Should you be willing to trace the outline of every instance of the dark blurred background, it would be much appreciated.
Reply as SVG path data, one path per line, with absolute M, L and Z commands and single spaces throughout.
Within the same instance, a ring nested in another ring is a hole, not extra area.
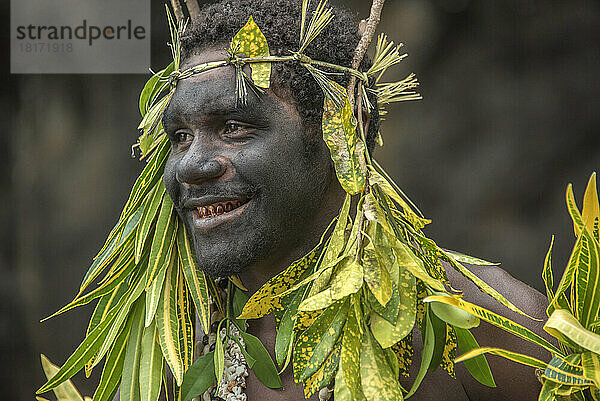
M 573 243 L 572 226 L 563 202 L 566 184 L 573 181 L 577 198 L 581 199 L 589 174 L 600 167 L 600 140 L 597 127 L 600 123 L 600 3 L 593 1 L 504 0 L 500 1 L 437 0 L 388 0 L 380 27 L 394 40 L 405 42 L 408 56 L 391 80 L 415 71 L 421 83 L 422 101 L 394 105 L 382 129 L 385 145 L 375 155 L 433 223 L 426 232 L 442 246 L 498 262 L 520 279 L 541 290 L 540 269 L 552 234 L 556 234 L 555 274 L 561 273 Z M 0 175 L 0 356 L 0 398 L 4 400 L 31 400 L 44 379 L 38 360 L 41 352 L 61 364 L 82 340 L 91 307 L 84 307 L 42 324 L 38 321 L 56 310 L 72 298 L 87 267 L 117 218 L 142 163 L 130 157 L 130 145 L 136 141 L 138 119 L 137 97 L 147 75 L 9 75 L 9 1 L 0 3 L 2 22 L 1 96 Z M 152 2 L 152 67 L 158 69 L 169 62 L 163 2 Z M 368 14 L 370 1 L 343 1 L 364 19 Z M 91 395 L 97 376 L 87 381 L 79 374 L 74 381 L 84 394 Z

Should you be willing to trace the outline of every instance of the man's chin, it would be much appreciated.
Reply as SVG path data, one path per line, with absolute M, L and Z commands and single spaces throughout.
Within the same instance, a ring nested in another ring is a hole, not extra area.
M 251 266 L 264 258 L 266 254 L 273 244 L 266 236 L 262 236 L 250 238 L 238 238 L 225 242 L 221 242 L 210 244 L 206 241 L 199 240 L 194 242 L 197 266 L 202 270 L 214 278 L 224 277 L 239 274 L 246 270 Z

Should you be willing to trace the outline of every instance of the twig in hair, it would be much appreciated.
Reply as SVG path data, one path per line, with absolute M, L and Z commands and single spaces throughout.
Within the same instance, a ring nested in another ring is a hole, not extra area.
M 188 10 L 191 19 L 194 20 L 200 13 L 200 9 L 197 0 L 184 0 Z
M 170 0 L 174 13 L 178 22 L 183 20 L 185 17 L 180 3 L 179 0 Z
M 377 26 L 380 20 L 381 13 L 385 0 L 373 0 L 368 20 L 364 31 L 355 50 L 352 65 L 352 69 L 358 69 L 362 60 L 373 37 Z M 356 78 L 351 75 L 349 82 L 348 89 L 348 93 L 350 104 L 354 107 L 354 92 L 356 84 Z

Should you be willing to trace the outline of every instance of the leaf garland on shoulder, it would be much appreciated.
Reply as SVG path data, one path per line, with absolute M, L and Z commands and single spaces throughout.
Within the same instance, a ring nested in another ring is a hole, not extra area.
M 415 392 L 426 372 L 440 365 L 452 376 L 458 329 L 466 331 L 474 317 L 462 314 L 460 303 L 450 303 L 438 317 L 431 303 L 422 303 L 424 296 L 437 294 L 455 300 L 447 290 L 448 282 L 441 259 L 473 281 L 481 290 L 517 312 L 522 313 L 506 299 L 467 270 L 461 263 L 482 260 L 442 250 L 421 231 L 429 223 L 373 158 L 366 147 L 365 133 L 344 88 L 327 78 L 324 69 L 352 75 L 359 79 L 357 110 L 372 109 L 366 93 L 376 94 L 379 108 L 393 102 L 418 99 L 414 74 L 398 82 L 380 83 L 383 73 L 405 57 L 383 34 L 379 39 L 373 65 L 366 73 L 309 58 L 304 52 L 333 18 L 332 10 L 321 0 L 307 23 L 308 0 L 303 0 L 299 50 L 288 56 L 270 56 L 267 40 L 251 16 L 230 42 L 227 58 L 180 70 L 180 38 L 186 27 L 182 21 L 176 22 L 167 7 L 173 62 L 150 78 L 140 94 L 141 134 L 136 146 L 147 163 L 134 185 L 118 221 L 84 277 L 76 298 L 53 316 L 98 299 L 85 340 L 37 393 L 55 389 L 84 367 L 87 375 L 106 355 L 101 381 L 94 399 L 110 400 L 120 381 L 132 398 L 155 401 L 165 380 L 164 360 L 174 375 L 175 396 L 188 399 L 204 392 L 223 374 L 223 345 L 230 337 L 229 325 L 235 325 L 244 341 L 241 350 L 257 377 L 268 387 L 282 386 L 275 365 L 258 339 L 245 332 L 244 320 L 275 314 L 277 324 L 276 359 L 282 370 L 293 360 L 294 379 L 303 385 L 306 398 L 335 381 L 335 400 L 402 399 L 407 395 L 398 382 L 401 371 L 405 375 L 412 362 L 412 329 L 417 321 L 426 345 L 418 377 L 408 395 Z M 227 65 L 235 67 L 237 98 L 244 103 L 248 95 L 247 84 L 257 96 L 270 86 L 271 62 L 298 61 L 314 78 L 324 92 L 322 128 L 324 140 L 330 150 L 338 180 L 348 195 L 332 230 L 313 250 L 266 283 L 244 303 L 239 279 L 229 281 L 227 302 L 223 305 L 215 282 L 196 266 L 193 249 L 161 180 L 170 146 L 160 120 L 173 95 L 179 80 Z M 220 319 L 215 350 L 193 362 L 196 314 L 204 331 L 208 334 L 211 319 L 210 298 L 216 303 Z M 560 304 L 564 291 L 557 291 L 555 304 Z M 249 78 L 242 69 L 248 63 L 252 71 Z M 584 212 L 584 221 L 591 221 L 590 212 Z M 227 327 L 224 339 L 220 333 L 221 326 Z M 588 357 L 587 367 L 597 361 Z M 368 88 L 368 81 L 377 83 L 374 88 Z M 97 288 L 85 292 L 95 282 Z M 592 296 L 582 293 L 581 300 Z

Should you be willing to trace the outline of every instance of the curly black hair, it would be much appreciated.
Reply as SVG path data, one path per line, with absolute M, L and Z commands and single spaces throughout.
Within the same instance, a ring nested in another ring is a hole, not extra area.
M 299 46 L 301 0 L 221 0 L 203 8 L 200 14 L 186 31 L 181 41 L 183 59 L 200 50 L 223 44 L 225 48 L 251 15 L 267 39 L 271 55 L 290 55 L 289 50 L 296 50 Z M 272 80 L 278 87 L 288 89 L 295 102 L 304 125 L 320 132 L 324 95 L 312 75 L 297 62 L 272 62 L 273 73 Z M 334 18 L 315 40 L 308 47 L 305 53 L 313 59 L 344 66 L 350 66 L 359 39 L 358 26 L 354 13 L 337 7 L 333 10 Z M 369 95 L 369 101 L 375 107 L 371 110 L 368 131 L 366 137 L 368 149 L 373 150 L 375 137 L 379 128 L 379 115 L 375 96 Z M 344 87 L 348 86 L 349 74 L 342 74 L 329 76 Z M 373 63 L 366 56 L 359 68 L 364 71 Z M 309 21 L 313 10 L 309 9 L 307 20 Z

